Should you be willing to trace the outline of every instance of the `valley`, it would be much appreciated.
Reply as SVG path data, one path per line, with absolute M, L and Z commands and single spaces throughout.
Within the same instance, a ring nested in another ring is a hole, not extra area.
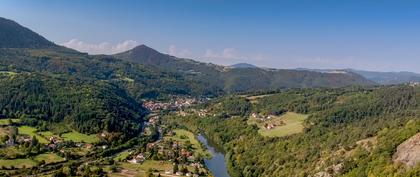
M 274 176 L 311 177 L 420 176 L 419 140 L 420 124 L 419 114 L 420 88 L 416 81 L 418 76 L 412 73 L 385 73 L 354 70 L 288 69 L 263 68 L 244 63 L 228 66 L 202 62 L 161 53 L 145 45 L 139 45 L 121 53 L 92 55 L 55 44 L 29 29 L 11 20 L 0 18 L 0 176 L 26 176 L 59 177 L 67 176 L 154 177 L 162 176 L 223 177 L 270 177 Z

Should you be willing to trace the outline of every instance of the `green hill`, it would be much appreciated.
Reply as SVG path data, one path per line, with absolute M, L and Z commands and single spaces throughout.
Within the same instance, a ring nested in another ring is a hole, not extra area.
M 113 56 L 124 60 L 158 68 L 172 71 L 180 73 L 189 79 L 198 81 L 217 90 L 221 90 L 225 92 L 237 92 L 286 88 L 333 87 L 341 87 L 353 85 L 374 85 L 375 83 L 366 79 L 359 75 L 351 72 L 343 73 L 324 73 L 311 71 L 299 70 L 273 69 L 268 69 L 253 67 L 228 67 L 194 61 L 190 59 L 176 58 L 176 57 L 160 53 L 153 49 L 144 45 L 142 45 L 130 50 Z
M 4 76 L 0 78 L 0 117 L 14 117 L 21 118 L 23 122 L 35 125 L 44 125 L 47 123 L 47 128 L 51 128 L 48 125 L 60 124 L 62 122 L 66 122 L 68 130 L 73 129 L 85 133 L 97 133 L 103 131 L 115 132 L 124 131 L 126 135 L 133 136 L 137 134 L 140 130 L 142 118 L 146 112 L 139 103 L 129 96 L 123 89 L 116 85 L 105 81 L 86 81 L 68 77 L 54 78 L 39 74 L 19 73 L 12 76 Z
M 0 48 L 44 48 L 57 46 L 55 44 L 49 41 L 43 37 L 27 28 L 26 28 L 11 20 L 10 20 L 0 17 Z

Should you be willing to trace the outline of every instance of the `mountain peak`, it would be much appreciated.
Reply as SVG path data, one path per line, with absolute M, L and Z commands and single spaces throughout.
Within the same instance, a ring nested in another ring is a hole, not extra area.
M 22 26 L 16 22 L 5 18 L 0 17 L 0 48 L 46 48 L 56 46 L 55 44 L 49 41 L 40 35 L 27 28 Z
M 245 63 L 239 63 L 232 65 L 229 67 L 234 68 L 259 68 L 256 66 L 251 64 Z
M 153 65 L 158 64 L 165 61 L 170 60 L 170 56 L 161 53 L 152 48 L 142 44 L 130 50 L 120 53 L 113 55 L 119 58 L 124 59 L 128 61 L 144 64 L 151 64 Z
M 143 44 L 139 45 L 133 48 L 132 50 L 155 50 L 150 47 L 145 45 L 146 44 Z

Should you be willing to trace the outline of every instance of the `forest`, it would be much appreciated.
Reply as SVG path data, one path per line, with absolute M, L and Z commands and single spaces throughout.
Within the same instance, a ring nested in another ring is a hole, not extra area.
M 420 91 L 417 87 L 403 86 L 392 86 L 388 87 L 328 89 L 292 89 L 270 94 L 253 101 L 241 95 L 231 96 L 218 99 L 196 109 L 205 109 L 210 112 L 210 116 L 202 117 L 195 115 L 182 116 L 174 114 L 166 117 L 167 123 L 176 126 L 187 128 L 195 132 L 203 133 L 224 150 L 228 163 L 229 171 L 232 177 L 251 176 L 306 176 L 325 173 L 336 176 L 411 176 L 419 173 L 420 168 L 406 168 L 401 164 L 393 163 L 392 156 L 399 144 L 415 134 L 420 130 L 420 121 L 417 113 L 420 96 Z M 282 137 L 265 137 L 258 134 L 258 126 L 246 124 L 250 113 L 270 114 L 274 112 L 283 112 L 285 111 L 308 114 L 309 118 L 304 121 L 304 132 Z M 221 111 L 225 111 L 220 114 L 211 114 Z M 368 142 L 366 146 L 362 142 Z

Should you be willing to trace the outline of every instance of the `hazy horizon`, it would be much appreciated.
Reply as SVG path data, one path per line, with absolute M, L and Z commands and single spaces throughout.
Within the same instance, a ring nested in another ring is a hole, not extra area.
M 297 68 L 328 69 L 340 69 L 351 68 L 361 70 L 392 72 L 405 71 L 420 73 L 419 47 L 420 26 L 416 18 L 419 14 L 420 2 L 366 1 L 337 2 L 333 1 L 287 1 L 264 3 L 245 1 L 158 1 L 125 1 L 121 3 L 113 1 L 82 0 L 59 2 L 49 0 L 35 1 L 19 1 L 5 0 L 0 3 L 0 16 L 13 20 L 35 31 L 55 43 L 93 54 L 109 54 L 121 52 L 143 44 L 162 52 L 182 58 L 188 58 L 223 65 L 230 65 L 238 63 L 247 63 L 261 67 L 292 69 Z

